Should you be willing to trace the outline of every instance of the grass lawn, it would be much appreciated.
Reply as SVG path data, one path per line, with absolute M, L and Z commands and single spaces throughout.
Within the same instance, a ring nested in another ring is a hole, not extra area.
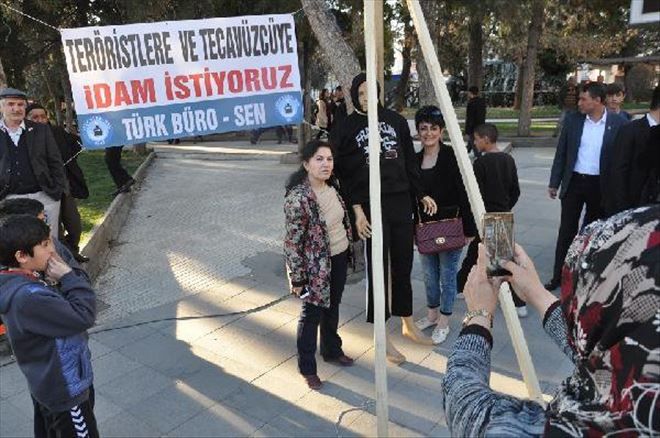
M 112 194 L 116 189 L 105 163 L 103 150 L 96 150 L 94 151 L 84 151 L 78 156 L 77 160 L 85 175 L 90 194 L 89 198 L 78 201 L 79 209 L 81 215 L 83 232 L 81 242 L 82 247 L 87 241 L 91 230 L 102 218 L 113 199 Z M 146 158 L 146 155 L 142 156 L 137 154 L 132 151 L 124 151 L 122 155 L 122 164 L 131 176 Z
M 540 122 L 532 122 L 531 129 L 531 135 L 535 137 L 548 137 L 553 135 L 556 124 L 554 121 L 548 121 L 546 122 L 542 121 Z M 513 137 L 517 136 L 517 122 L 493 122 L 498 129 L 499 137 Z M 459 119 L 459 124 L 463 129 L 464 125 L 464 121 Z
M 512 108 L 496 107 L 487 108 L 487 118 L 518 118 L 519 111 Z M 554 117 L 558 117 L 560 113 L 560 110 L 554 106 L 541 106 L 532 108 L 532 118 Z M 402 114 L 407 118 L 413 119 L 417 108 L 405 108 Z M 466 108 L 464 106 L 460 107 L 455 107 L 456 114 L 459 120 L 464 120 Z
M 533 122 L 531 126 L 531 132 L 532 136 L 551 136 L 554 132 L 556 126 L 556 122 L 551 121 L 549 122 Z M 513 136 L 517 136 L 517 123 L 513 123 L 507 122 L 500 123 L 496 122 L 495 125 L 497 126 L 498 130 L 500 136 L 505 136 L 509 137 Z
M 512 108 L 496 107 L 487 108 L 487 118 L 518 118 L 519 111 Z M 538 106 L 532 108 L 532 118 L 537 118 L 558 117 L 561 111 L 555 106 Z M 624 109 L 630 111 L 648 111 L 649 103 L 625 103 L 623 106 Z M 405 108 L 402 114 L 405 118 L 413 119 L 417 108 Z M 459 120 L 465 120 L 465 106 L 461 107 L 454 107 Z

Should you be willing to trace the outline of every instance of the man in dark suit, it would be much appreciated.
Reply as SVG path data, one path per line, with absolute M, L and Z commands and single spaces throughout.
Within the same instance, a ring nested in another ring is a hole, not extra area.
M 480 154 L 479 150 L 474 147 L 474 131 L 476 127 L 485 123 L 486 117 L 486 100 L 482 97 L 479 96 L 479 88 L 475 86 L 468 87 L 468 101 L 466 109 L 465 134 L 468 136 L 468 141 L 467 146 L 468 152 L 473 149 L 475 157 L 479 156 Z
M 660 85 L 655 88 L 651 102 L 650 111 L 645 116 L 630 123 L 620 129 L 613 144 L 611 165 L 607 172 L 606 189 L 603 194 L 603 205 L 608 216 L 624 210 L 657 202 L 660 159 L 660 144 L 651 140 L 651 128 L 660 124 Z
M 64 163 L 65 173 L 69 186 L 69 192 L 63 194 L 61 201 L 60 222 L 59 232 L 62 243 L 68 247 L 76 261 L 82 263 L 90 260 L 81 254 L 79 246 L 82 232 L 81 216 L 75 199 L 85 199 L 89 197 L 89 192 L 83 172 L 77 162 L 76 157 L 82 149 L 79 137 L 66 131 L 63 127 L 50 124 L 46 109 L 38 103 L 33 102 L 26 107 L 26 119 L 36 123 L 45 124 L 50 127 L 60 152 L 61 157 Z
M 606 94 L 604 86 L 599 83 L 589 83 L 584 86 L 579 95 L 578 105 L 579 113 L 568 114 L 560 135 L 552 167 L 548 191 L 551 199 L 555 199 L 558 195 L 561 200 L 561 218 L 556 247 L 553 277 L 545 286 L 548 290 L 556 289 L 560 284 L 562 267 L 569 247 L 578 230 L 579 220 L 586 205 L 583 226 L 602 217 L 601 194 L 605 178 L 601 178 L 601 169 L 607 169 L 611 159 L 611 147 L 619 128 L 626 123 L 623 118 L 606 110 L 605 105 Z
M 0 199 L 22 197 L 36 199 L 44 204 L 47 220 L 51 227 L 51 236 L 57 239 L 59 218 L 60 202 L 62 194 L 68 189 L 63 165 L 57 144 L 50 129 L 45 125 L 34 123 L 25 119 L 25 111 L 27 103 L 25 92 L 10 88 L 0 89 L 0 112 L 2 116 L 0 123 Z

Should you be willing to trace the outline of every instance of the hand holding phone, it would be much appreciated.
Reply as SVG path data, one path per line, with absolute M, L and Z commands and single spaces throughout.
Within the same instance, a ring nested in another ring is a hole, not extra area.
M 508 276 L 512 274 L 502 266 L 503 261 L 514 261 L 514 254 L 513 213 L 509 212 L 500 212 L 496 213 L 486 213 L 483 218 L 483 241 L 488 257 L 488 262 L 486 267 L 487 275 L 491 277 L 504 276 Z
M 303 299 L 307 298 L 309 296 L 310 292 L 308 285 L 304 285 L 304 286 L 293 287 L 291 290 L 292 294 L 296 295 L 298 298 Z
M 311 292 L 308 285 L 304 285 L 299 295 L 300 300 L 301 299 L 305 299 L 309 296 Z

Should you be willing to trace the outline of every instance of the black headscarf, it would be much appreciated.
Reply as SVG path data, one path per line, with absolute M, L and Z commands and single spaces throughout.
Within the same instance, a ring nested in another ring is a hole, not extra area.
M 355 109 L 363 113 L 367 112 L 367 109 L 363 109 L 360 104 L 358 96 L 358 89 L 361 84 L 366 81 L 366 73 L 362 72 L 357 75 L 353 78 L 351 87 L 350 92 L 352 101 Z M 377 83 L 377 94 L 380 95 L 380 85 L 381 84 Z

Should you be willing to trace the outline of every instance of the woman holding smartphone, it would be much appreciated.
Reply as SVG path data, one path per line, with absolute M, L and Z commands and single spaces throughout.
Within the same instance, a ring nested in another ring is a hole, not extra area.
M 287 182 L 284 208 L 286 231 L 284 250 L 291 291 L 302 299 L 302 307 L 297 332 L 298 368 L 311 389 L 321 389 L 322 383 L 318 376 L 315 356 L 318 330 L 320 325 L 320 352 L 325 361 L 335 363 L 341 366 L 350 366 L 354 362 L 342 350 L 342 341 L 338 334 L 339 308 L 347 274 L 348 252 L 351 236 L 350 222 L 344 203 L 332 183 L 333 155 L 330 145 L 324 141 L 313 140 L 303 148 L 301 168 L 292 174 Z

